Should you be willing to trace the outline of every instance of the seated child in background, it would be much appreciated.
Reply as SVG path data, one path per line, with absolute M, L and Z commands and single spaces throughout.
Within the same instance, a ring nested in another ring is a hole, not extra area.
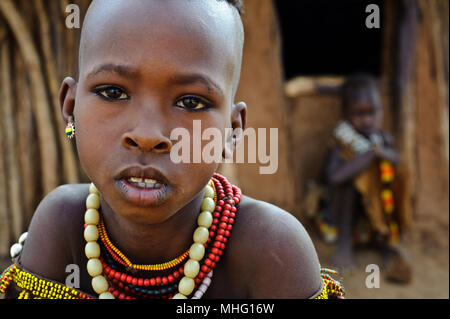
M 327 241 L 336 241 L 334 257 L 334 266 L 343 269 L 353 267 L 353 244 L 357 243 L 372 242 L 384 252 L 386 278 L 401 282 L 408 282 L 412 274 L 403 250 L 398 246 L 400 232 L 409 228 L 411 220 L 410 211 L 405 193 L 405 183 L 397 152 L 395 151 L 393 137 L 377 128 L 382 115 L 382 108 L 379 91 L 374 78 L 364 74 L 355 74 L 347 79 L 342 88 L 342 104 L 343 120 L 338 124 L 333 133 L 334 145 L 330 150 L 325 164 L 324 177 L 328 193 L 328 203 L 321 216 L 320 228 Z
M 218 128 L 223 133 L 229 128 L 244 129 L 246 121 L 246 104 L 234 102 L 241 66 L 243 43 L 243 25 L 239 14 L 240 0 L 199 0 L 93 0 L 85 18 L 80 43 L 78 81 L 68 77 L 61 83 L 60 100 L 62 114 L 68 125 L 66 133 L 75 140 L 80 161 L 92 184 L 62 185 L 43 199 L 33 217 L 27 237 L 23 236 L 12 250 L 15 263 L 5 271 L 0 280 L 0 291 L 8 298 L 248 298 L 315 298 L 342 297 L 343 292 L 340 284 L 332 279 L 328 270 L 321 269 L 314 246 L 304 228 L 292 215 L 273 205 L 243 196 L 238 188 L 216 173 L 219 163 L 174 163 L 169 155 L 175 142 L 170 137 L 172 129 L 183 128 L 193 136 L 193 120 L 201 120 L 201 129 Z M 66 268 L 69 264 L 79 267 L 78 287 L 68 287 Z M 223 154 L 233 152 L 236 141 L 230 135 L 223 143 Z

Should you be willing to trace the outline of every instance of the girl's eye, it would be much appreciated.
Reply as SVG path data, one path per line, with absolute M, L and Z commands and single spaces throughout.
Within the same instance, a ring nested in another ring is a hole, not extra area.
M 176 102 L 176 106 L 191 110 L 198 110 L 205 109 L 211 107 L 211 105 L 204 101 L 200 98 L 193 96 L 188 96 L 182 98 Z
M 109 100 L 125 100 L 129 98 L 129 96 L 121 89 L 117 87 L 105 87 L 107 88 L 102 88 L 97 90 L 96 93 L 104 98 L 108 99 Z

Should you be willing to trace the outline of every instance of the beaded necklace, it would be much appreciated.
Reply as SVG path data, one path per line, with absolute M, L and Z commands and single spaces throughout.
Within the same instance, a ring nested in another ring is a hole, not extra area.
M 108 238 L 104 223 L 101 217 L 98 226 L 99 235 L 101 239 L 103 245 L 113 259 L 126 267 L 130 270 L 153 270 L 155 271 L 160 270 L 164 270 L 172 268 L 176 266 L 185 260 L 189 254 L 189 249 L 181 255 L 170 261 L 161 264 L 151 265 L 136 265 L 130 262 L 128 258 L 117 248 L 116 248 Z
M 394 167 L 389 161 L 383 160 L 380 163 L 380 172 L 382 185 L 381 196 L 382 205 L 383 209 L 390 232 L 389 241 L 392 245 L 398 243 L 399 237 L 399 229 L 398 225 L 396 221 L 393 217 L 394 211 L 394 198 L 392 188 L 392 184 L 394 180 Z
M 157 265 L 134 265 L 104 236 L 101 242 L 105 252 L 101 258 L 101 248 L 97 241 L 106 231 L 102 224 L 101 217 L 98 211 L 100 207 L 100 195 L 95 185 L 91 184 L 89 189 L 90 193 L 86 200 L 85 227 L 84 236 L 86 240 L 85 253 L 88 259 L 87 268 L 88 272 L 92 277 L 92 286 L 95 292 L 99 294 L 99 299 L 150 297 L 185 299 L 192 295 L 193 300 L 201 298 L 211 283 L 214 268 L 222 255 L 231 232 L 235 219 L 237 210 L 236 206 L 240 201 L 242 194 L 239 188 L 229 183 L 226 178 L 218 174 L 214 174 L 209 184 L 205 188 L 204 196 L 201 206 L 201 212 L 197 219 L 198 226 L 193 235 L 194 242 L 188 251 L 170 262 Z M 111 258 L 129 270 L 136 269 L 150 271 L 155 270 L 166 270 L 176 267 L 186 259 L 185 254 L 190 256 L 183 266 L 169 275 L 144 278 L 133 277 L 125 271 L 121 272 L 113 263 Z M 174 294 L 178 289 L 178 293 Z

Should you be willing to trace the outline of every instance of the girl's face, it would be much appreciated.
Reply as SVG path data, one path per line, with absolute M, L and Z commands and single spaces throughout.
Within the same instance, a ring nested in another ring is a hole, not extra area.
M 223 133 L 230 124 L 234 107 L 232 99 L 232 87 L 236 63 L 236 49 L 227 44 L 227 37 L 234 36 L 231 22 L 217 21 L 215 15 L 199 11 L 202 1 L 190 6 L 188 1 L 151 1 L 131 8 L 122 4 L 122 8 L 106 9 L 96 17 L 90 17 L 93 27 L 87 32 L 82 54 L 79 80 L 76 89 L 73 113 L 76 129 L 76 143 L 81 163 L 87 174 L 99 189 L 104 199 L 116 213 L 138 222 L 155 223 L 166 220 L 199 195 L 217 168 L 218 163 L 175 163 L 171 160 L 170 152 L 176 141 L 169 139 L 173 129 L 184 128 L 190 133 L 191 153 L 193 140 L 193 120 L 201 120 L 202 131 L 212 127 L 220 129 Z M 210 24 L 207 28 L 196 20 L 201 16 L 203 23 Z M 215 26 L 222 23 L 223 28 L 219 31 Z M 210 141 L 202 141 L 202 147 Z M 96 24 L 92 20 L 102 21 Z
M 378 123 L 380 119 L 381 113 L 381 109 L 380 105 L 376 101 L 376 99 L 365 94 L 353 98 L 348 102 L 347 109 L 347 119 L 358 132 L 366 137 L 368 137 L 376 131 Z

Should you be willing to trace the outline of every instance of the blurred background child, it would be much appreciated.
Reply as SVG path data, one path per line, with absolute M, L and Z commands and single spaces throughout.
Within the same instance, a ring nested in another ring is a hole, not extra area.
M 329 194 L 329 205 L 323 212 L 319 228 L 327 241 L 336 242 L 333 262 L 338 268 L 347 269 L 353 267 L 353 245 L 370 242 L 382 251 L 384 257 L 385 271 L 388 278 L 400 282 L 409 282 L 411 278 L 411 270 L 404 250 L 399 247 L 400 234 L 411 225 L 410 210 L 404 198 L 404 176 L 394 144 L 393 137 L 379 128 L 382 111 L 379 91 L 374 78 L 365 74 L 356 74 L 347 78 L 342 87 L 342 110 L 343 118 L 333 132 L 334 145 L 330 150 L 326 161 L 324 175 Z

